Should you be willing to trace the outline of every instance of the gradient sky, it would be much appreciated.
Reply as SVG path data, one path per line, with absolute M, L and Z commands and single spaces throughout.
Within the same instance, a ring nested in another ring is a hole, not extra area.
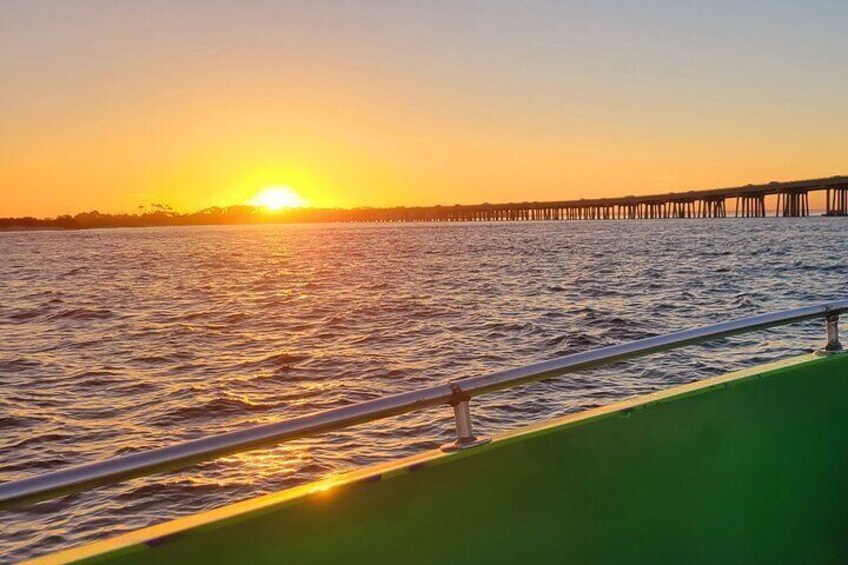
M 139 205 L 162 201 L 184 211 L 243 202 L 267 185 L 288 184 L 317 206 L 448 204 L 611 196 L 848 174 L 848 1 L 717 1 L 443 2 L 120 1 L 2 0 L 0 8 L 0 215 L 49 216 L 86 210 L 135 211 Z

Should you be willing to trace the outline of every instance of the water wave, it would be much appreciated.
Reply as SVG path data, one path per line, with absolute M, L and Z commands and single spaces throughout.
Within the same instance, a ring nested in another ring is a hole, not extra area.
M 0 234 L 0 254 L 8 268 L 0 270 L 0 482 L 50 470 L 376 398 L 466 376 L 475 375 L 740 316 L 848 295 L 848 223 L 842 218 L 768 219 L 730 221 L 578 222 L 418 225 L 259 226 Z M 4 514 L 0 535 L 0 561 L 16 561 L 144 524 L 157 522 L 348 469 L 432 448 L 448 440 L 453 430 L 450 409 L 425 411 L 215 461 L 175 474 L 137 480 Z M 813 322 L 679 350 L 475 399 L 475 426 L 483 433 L 491 433 L 812 349 L 822 341 L 821 323 Z

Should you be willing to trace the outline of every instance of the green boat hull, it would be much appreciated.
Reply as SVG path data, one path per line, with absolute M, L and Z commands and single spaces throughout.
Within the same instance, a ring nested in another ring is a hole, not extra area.
M 575 415 L 496 437 L 492 443 L 450 455 L 434 452 L 217 509 L 47 557 L 44 562 L 124 563 L 420 563 L 455 562 L 502 563 L 536 562 L 609 563 L 848 563 L 848 354 L 825 357 L 805 357 L 707 380 Z

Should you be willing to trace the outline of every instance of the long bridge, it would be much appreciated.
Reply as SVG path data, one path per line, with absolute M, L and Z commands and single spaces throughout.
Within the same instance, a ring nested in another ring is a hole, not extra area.
M 741 217 L 752 218 L 766 216 L 766 197 L 776 197 L 775 215 L 781 217 L 802 217 L 810 215 L 809 193 L 826 191 L 826 216 L 848 216 L 848 175 L 826 178 L 781 182 L 704 190 L 649 195 L 577 200 L 469 205 L 356 209 L 347 211 L 343 221 L 366 222 L 465 221 L 521 221 L 544 220 L 711 218 Z M 728 201 L 733 201 L 732 213 L 728 213 Z

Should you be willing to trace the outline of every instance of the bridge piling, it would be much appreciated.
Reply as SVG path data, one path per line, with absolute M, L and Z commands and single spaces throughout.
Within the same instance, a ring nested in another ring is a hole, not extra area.
M 782 216 L 787 217 L 805 217 L 809 215 L 808 190 L 789 190 L 779 194 L 779 201 L 783 204 L 779 208 L 782 212 Z
M 831 216 L 843 216 L 848 215 L 848 186 L 831 189 L 827 189 L 826 196 L 826 215 Z

